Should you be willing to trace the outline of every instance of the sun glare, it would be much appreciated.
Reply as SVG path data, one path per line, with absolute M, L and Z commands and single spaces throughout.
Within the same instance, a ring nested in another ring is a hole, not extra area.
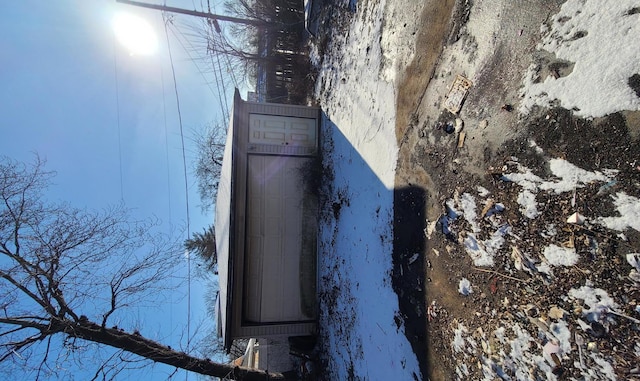
M 128 13 L 120 13 L 115 15 L 113 22 L 113 26 L 116 37 L 121 44 L 129 51 L 131 55 L 150 55 L 156 52 L 158 45 L 157 37 L 151 25 L 144 19 Z

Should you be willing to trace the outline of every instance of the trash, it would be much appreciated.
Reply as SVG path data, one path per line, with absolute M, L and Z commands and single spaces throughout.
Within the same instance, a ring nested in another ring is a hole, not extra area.
M 455 130 L 455 128 L 452 122 L 448 122 L 443 126 L 443 130 L 448 134 L 452 134 Z
M 587 345 L 587 349 L 590 351 L 597 351 L 597 344 L 594 342 L 589 342 Z
M 459 285 L 458 289 L 459 293 L 463 295 L 463 296 L 467 296 L 473 292 L 470 281 L 466 278 L 462 278 L 459 283 Z
M 640 253 L 631 253 L 626 255 L 626 259 L 629 264 L 638 270 L 640 270 Z
M 527 256 L 523 254 L 521 250 L 516 246 L 512 246 L 512 252 L 511 256 L 514 261 L 514 266 L 517 270 L 521 271 L 525 271 L 531 274 L 537 271 L 535 265 L 531 259 Z M 531 292 L 534 293 L 536 292 Z
M 558 320 L 562 319 L 564 316 L 565 312 L 563 309 L 556 307 L 558 306 L 554 306 L 549 310 L 548 314 L 549 318 L 555 319 Z
M 409 265 L 413 264 L 418 258 L 419 254 L 417 253 L 415 253 L 409 260 Z
M 460 132 L 458 138 L 458 148 L 462 148 L 464 146 L 464 142 L 466 135 L 466 133 L 464 132 Z
M 567 220 L 567 223 L 582 225 L 585 221 L 585 217 L 582 215 L 576 212 L 577 213 L 573 213 Z
M 447 239 L 451 240 L 453 242 L 457 242 L 457 237 L 450 228 L 450 224 L 458 218 L 459 214 L 454 208 L 447 203 L 445 205 L 446 213 L 439 218 L 437 222 L 437 226 L 439 226 L 441 232 L 445 235 Z
M 578 348 L 580 364 L 581 368 L 584 369 L 584 363 L 582 351 L 582 347 L 584 344 L 584 340 L 582 336 L 577 333 L 575 333 L 575 342 Z
M 501 203 L 496 203 L 495 205 L 486 212 L 486 217 L 489 217 L 493 215 L 498 213 L 502 213 L 505 209 L 505 206 Z
M 543 352 L 549 356 L 554 363 L 551 365 L 556 365 L 552 372 L 557 375 L 564 372 L 563 368 L 561 367 L 561 363 L 560 359 L 558 355 L 560 352 L 560 347 L 555 340 L 551 340 L 546 343 L 543 347 Z
M 612 180 L 610 181 L 599 188 L 598 189 L 598 193 L 596 193 L 597 197 L 606 193 L 618 183 L 616 180 Z
M 469 88 L 472 86 L 472 82 L 468 79 L 460 75 L 457 75 L 453 83 L 444 103 L 444 108 L 450 111 L 451 113 L 456 114 L 459 112 L 466 97 L 468 93 Z
M 487 199 L 486 203 L 481 213 L 481 217 L 484 217 L 487 213 L 495 204 L 494 200 L 492 198 L 488 198 L 490 199 Z
M 553 354 L 557 354 L 560 350 L 560 346 L 554 341 L 548 341 L 544 346 L 543 348 L 543 352 L 550 355 Z
M 486 120 L 482 120 L 479 124 L 479 128 L 484 129 L 488 126 L 488 120 L 484 119 Z
M 432 222 L 428 222 L 427 225 L 424 230 L 425 235 L 429 240 L 431 237 L 431 236 L 435 230 L 437 223 L 437 221 L 430 221 Z
M 456 118 L 455 123 L 455 132 L 457 133 L 461 132 L 464 126 L 464 123 L 462 119 L 460 118 Z
M 427 309 L 427 314 L 428 320 L 429 322 L 436 318 L 439 311 L 437 310 L 439 310 L 436 304 L 436 301 L 434 300 L 429 305 Z

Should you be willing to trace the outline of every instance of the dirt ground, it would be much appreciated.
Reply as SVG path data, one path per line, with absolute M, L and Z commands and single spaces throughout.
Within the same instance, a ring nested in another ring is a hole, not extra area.
M 543 217 L 528 221 L 518 212 L 517 189 L 500 179 L 500 174 L 512 164 L 512 156 L 537 173 L 548 172 L 546 157 L 563 158 L 588 170 L 608 168 L 620 170 L 616 188 L 637 196 L 640 182 L 640 168 L 633 164 L 640 155 L 638 140 L 639 112 L 618 113 L 594 120 L 579 119 L 564 109 L 535 110 L 523 118 L 516 112 L 523 73 L 532 61 L 541 63 L 541 75 L 570 68 L 541 55 L 535 48 L 540 39 L 540 26 L 558 11 L 563 1 L 551 0 L 532 2 L 483 2 L 487 7 L 476 11 L 472 1 L 428 1 L 421 16 L 422 29 L 416 38 L 415 57 L 398 81 L 396 133 L 400 149 L 395 188 L 404 190 L 396 199 L 395 231 L 403 231 L 409 222 L 435 221 L 443 214 L 445 201 L 481 185 L 505 202 L 507 212 L 502 217 L 523 237 L 534 245 L 543 227 L 567 211 L 570 200 L 559 196 L 537 201 L 544 206 Z M 640 294 L 623 282 L 629 270 L 620 264 L 629 250 L 640 251 L 640 235 L 630 228 L 623 239 L 605 230 L 570 227 L 562 231 L 558 240 L 567 240 L 579 250 L 587 252 L 591 238 L 599 241 L 599 255 L 564 271 L 551 283 L 540 275 L 519 273 L 507 274 L 476 268 L 460 244 L 460 236 L 451 240 L 436 231 L 431 237 L 400 236 L 395 240 L 394 259 L 418 247 L 424 250 L 424 291 L 412 283 L 411 277 L 419 274 L 406 274 L 394 281 L 407 327 L 407 335 L 422 363 L 423 373 L 433 380 L 448 380 L 454 377 L 457 363 L 451 348 L 452 325 L 464 319 L 473 331 L 481 327 L 488 333 L 517 306 L 533 305 L 541 312 L 560 302 L 561 295 L 587 279 L 611 279 L 606 290 L 635 304 Z M 626 347 L 622 338 L 638 336 L 637 326 L 623 321 L 609 337 L 592 339 L 616 361 L 616 372 L 621 379 L 632 379 L 632 349 Z M 598 187 L 586 187 L 578 192 L 577 201 L 585 214 L 605 216 L 614 214 L 613 204 Z M 444 98 L 457 73 L 473 79 L 473 85 L 459 115 L 452 115 L 441 106 Z M 469 34 L 465 25 L 472 11 L 494 16 L 484 36 Z M 461 148 L 455 133 L 448 134 L 438 127 L 457 118 L 463 119 L 466 138 Z M 464 275 L 481 289 L 464 299 L 458 292 L 458 281 Z M 490 54 L 480 58 L 474 50 L 480 38 L 486 38 L 493 48 Z M 544 156 L 528 144 L 532 139 L 544 151 Z M 415 300 L 421 298 L 424 303 L 416 312 Z M 489 310 L 498 310 L 497 317 L 489 314 Z M 562 364 L 568 368 L 566 375 L 571 375 L 571 365 Z M 424 209 L 415 210 L 412 206 L 423 205 Z M 494 268 L 501 269 L 500 262 Z

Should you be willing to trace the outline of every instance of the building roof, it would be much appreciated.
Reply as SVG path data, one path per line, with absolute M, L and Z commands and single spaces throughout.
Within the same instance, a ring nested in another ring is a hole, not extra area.
M 232 109 L 227 135 L 215 207 L 215 229 L 218 260 L 219 284 L 220 291 L 218 295 L 217 308 L 218 335 L 222 337 L 225 349 L 229 349 L 232 343 L 231 330 L 231 314 L 232 291 L 230 287 L 233 283 L 233 263 L 234 237 L 233 220 L 235 205 L 235 201 L 232 195 L 234 190 L 233 175 L 235 168 L 234 160 L 236 153 L 234 140 L 235 113 Z M 234 110 L 238 109 L 236 105 L 241 99 L 237 88 L 234 95 Z

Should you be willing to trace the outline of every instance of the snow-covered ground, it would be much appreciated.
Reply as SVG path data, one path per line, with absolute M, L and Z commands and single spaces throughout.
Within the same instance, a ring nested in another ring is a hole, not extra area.
M 528 112 L 533 105 L 549 106 L 558 99 L 561 107 L 574 110 L 577 115 L 588 117 L 597 117 L 624 110 L 640 110 L 640 99 L 628 84 L 629 78 L 640 73 L 640 50 L 637 44 L 640 28 L 639 16 L 640 6 L 638 0 L 620 0 L 604 4 L 599 0 L 568 0 L 562 7 L 561 11 L 553 17 L 550 26 L 544 25 L 540 27 L 544 37 L 538 48 L 553 55 L 558 59 L 574 65 L 572 71 L 567 76 L 556 78 L 550 75 L 546 78 L 538 79 L 536 65 L 531 66 L 525 79 L 521 111 Z
M 398 149 L 395 134 L 395 93 L 393 81 L 397 72 L 410 58 L 412 38 L 406 38 L 416 27 L 415 13 L 421 5 L 407 0 L 389 4 L 385 1 L 359 5 L 346 32 L 333 42 L 320 65 L 320 75 L 316 94 L 326 115 L 322 132 L 325 146 L 324 166 L 333 171 L 333 182 L 327 185 L 328 199 L 324 204 L 321 232 L 319 263 L 321 305 L 320 322 L 322 340 L 325 346 L 327 369 L 331 374 L 323 375 L 327 379 L 344 380 L 353 378 L 398 380 L 405 379 L 422 379 L 417 359 L 405 335 L 402 323 L 397 321 L 398 299 L 391 286 L 393 230 L 393 188 Z M 392 25 L 410 23 L 398 33 Z

